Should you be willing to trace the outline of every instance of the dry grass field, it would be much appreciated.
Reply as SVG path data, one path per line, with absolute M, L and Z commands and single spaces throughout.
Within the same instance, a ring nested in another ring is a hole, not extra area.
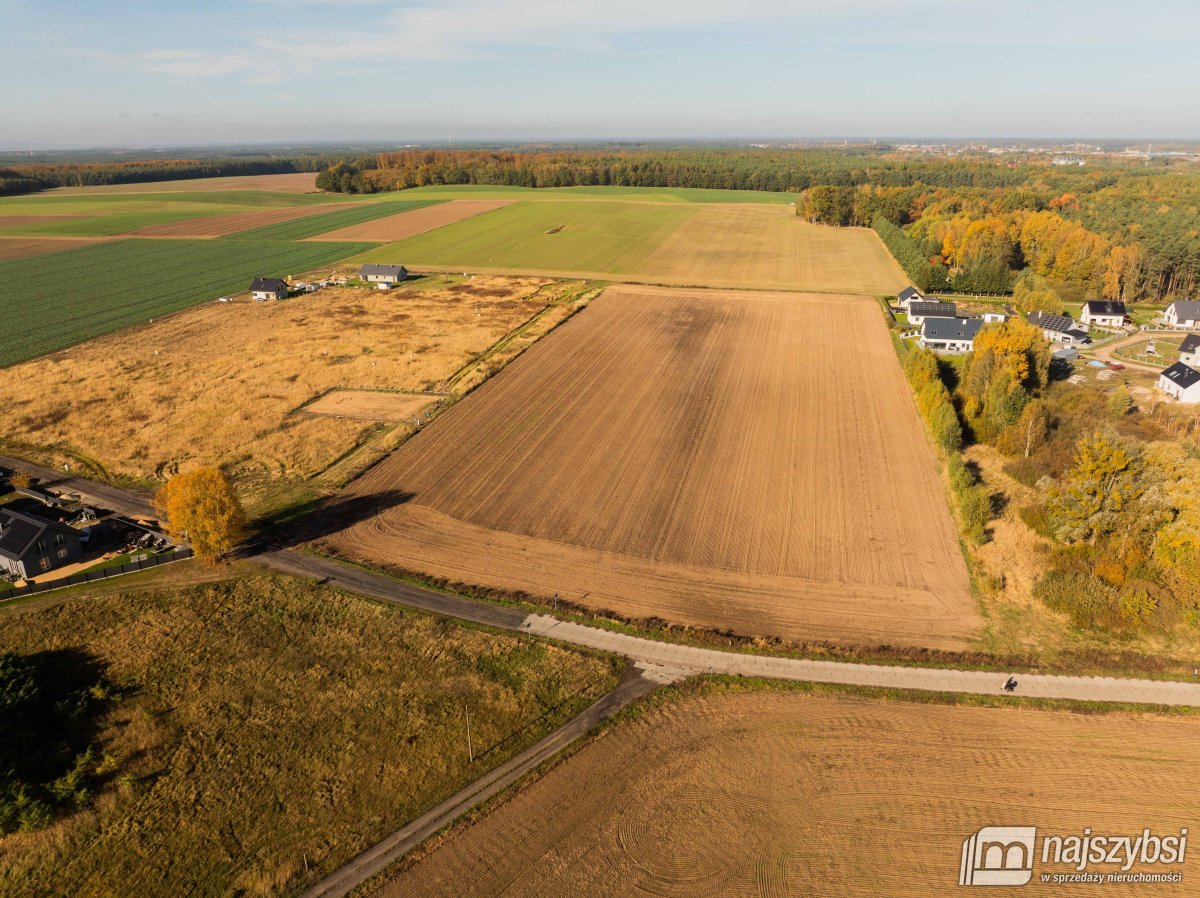
M 59 449 L 98 461 L 110 473 L 149 478 L 194 464 L 225 464 L 241 477 L 294 478 L 313 474 L 354 444 L 366 426 L 360 421 L 289 413 L 324 391 L 337 386 L 418 391 L 430 390 L 537 313 L 547 309 L 546 328 L 570 308 L 550 305 L 568 285 L 546 287 L 545 279 L 476 278 L 423 279 L 386 293 L 370 289 L 333 288 L 278 303 L 209 303 L 138 328 L 115 333 L 56 355 L 0 370 L 0 394 L 5 396 L 6 439 L 52 452 Z
M 434 206 L 369 221 L 339 229 L 308 239 L 317 241 L 392 242 L 401 240 L 509 205 L 514 200 L 455 200 Z
M 439 397 L 429 395 L 402 393 L 374 390 L 332 390 L 303 408 L 302 414 L 397 422 L 411 419 Z
M 910 281 L 873 231 L 863 228 L 831 228 L 812 224 L 797 218 L 790 206 L 759 204 L 734 205 L 707 205 L 685 222 L 650 256 L 643 269 L 650 280 L 723 286 L 775 288 L 796 287 L 843 293 L 894 294 Z
M 152 591 L 142 587 L 66 601 L 57 606 L 0 608 L 0 652 L 34 653 L 66 650 L 96 665 L 121 698 L 107 709 L 98 728 L 96 764 L 105 768 L 94 803 L 37 832 L 0 837 L 0 896 L 96 896 L 260 896 L 293 894 L 552 730 L 616 684 L 607 661 L 519 637 L 494 634 L 382 605 L 303 581 L 261 576 Z M 468 759 L 463 711 L 469 711 L 475 760 Z
M 1194 825 L 1200 790 L 1193 761 L 1200 720 L 1093 716 L 1048 711 L 954 707 L 783 692 L 735 692 L 691 697 L 628 719 L 470 826 L 451 834 L 422 861 L 370 893 L 374 898 L 520 896 L 551 898 L 585 895 L 695 898 L 813 896 L 836 898 L 926 898 L 965 891 L 996 896 L 1013 889 L 956 887 L 963 840 L 985 825 L 1036 825 L 1041 833 L 1139 835 L 1146 826 L 1161 836 Z M 1200 868 L 1194 849 L 1183 866 L 1137 865 L 1142 872 L 1184 870 L 1183 885 L 1072 885 L 1038 888 L 1036 882 L 1015 893 L 1088 895 L 1191 895 Z M 1072 872 L 1068 865 L 1039 866 L 1039 872 Z
M 403 489 L 414 498 L 332 537 L 329 546 L 344 554 L 465 583 L 566 599 L 635 618 L 660 617 L 677 623 L 791 638 L 963 648 L 981 624 L 934 458 L 875 303 L 863 297 L 676 290 L 623 286 L 610 288 L 591 306 L 349 488 L 361 497 Z
M 0 236 L 0 260 L 9 260 L 26 258 L 60 252 L 92 244 L 104 238 L 82 238 L 26 237 L 8 237 Z
M 50 196 L 69 195 L 229 191 L 258 190 L 297 193 L 316 192 L 316 172 L 182 179 L 178 180 L 63 188 L 58 188 L 45 193 Z
M 209 216 L 149 226 L 133 232 L 133 236 L 150 237 L 215 238 L 243 232 L 251 229 L 349 208 L 362 204 L 343 203 L 273 208 L 257 211 Z

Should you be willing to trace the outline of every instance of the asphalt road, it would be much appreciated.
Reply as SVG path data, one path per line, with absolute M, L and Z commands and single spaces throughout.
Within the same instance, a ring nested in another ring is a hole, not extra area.
M 70 493 L 77 493 L 98 506 L 126 515 L 157 517 L 153 504 L 153 498 L 150 493 L 122 488 L 74 476 L 57 470 L 10 457 L 0 456 L 0 467 L 28 472 L 39 479 L 38 488 Z

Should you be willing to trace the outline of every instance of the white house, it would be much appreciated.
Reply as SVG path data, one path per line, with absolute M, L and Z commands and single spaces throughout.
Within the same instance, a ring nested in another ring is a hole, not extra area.
M 284 280 L 277 278 L 256 277 L 253 281 L 250 288 L 255 301 L 265 301 L 271 299 L 281 300 L 287 298 L 289 291 L 288 285 Z
M 919 342 L 922 347 L 935 351 L 950 353 L 961 353 L 973 351 L 975 339 L 985 322 L 979 318 L 947 317 L 929 317 L 924 320 Z
M 379 264 L 364 264 L 360 267 L 359 274 L 361 279 L 372 283 L 383 284 L 396 284 L 406 279 L 408 275 L 407 269 L 401 265 Z
M 1071 345 L 1090 342 L 1088 335 L 1083 331 L 1075 327 L 1075 322 L 1069 316 L 1053 315 L 1039 311 L 1028 313 L 1026 317 L 1028 322 L 1041 329 L 1045 337 L 1051 341 L 1067 345 Z
M 984 323 L 1004 323 L 1007 319 L 1007 315 L 1001 312 L 984 312 L 981 317 Z
M 1113 327 L 1118 328 L 1123 326 L 1127 317 L 1126 305 L 1122 302 L 1093 300 L 1085 302 L 1082 307 L 1080 318 L 1080 322 L 1086 325 L 1097 325 L 1103 327 Z
M 1200 368 L 1200 334 L 1189 334 L 1184 340 L 1180 347 L 1179 354 L 1179 360 L 1190 367 Z
M 915 287 L 910 286 L 899 292 L 897 299 L 900 306 L 907 310 L 909 303 L 913 301 L 923 301 L 924 297 Z
M 1172 327 L 1195 328 L 1200 327 L 1200 301 L 1175 301 L 1170 304 L 1164 312 L 1162 318 L 1164 323 Z
M 954 318 L 957 314 L 956 304 L 938 301 L 911 301 L 907 307 L 908 322 L 914 326 L 921 326 L 926 319 L 931 317 Z
M 1200 372 L 1193 368 L 1181 362 L 1177 362 L 1163 371 L 1157 383 L 1157 388 L 1182 403 L 1200 403 Z

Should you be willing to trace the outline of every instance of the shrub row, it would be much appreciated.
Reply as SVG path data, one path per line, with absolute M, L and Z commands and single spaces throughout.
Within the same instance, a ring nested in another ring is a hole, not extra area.
M 882 215 L 877 215 L 872 222 L 873 229 L 877 232 L 887 248 L 912 280 L 914 286 L 923 292 L 934 290 L 946 291 L 950 289 L 947 269 L 941 265 L 934 265 L 924 254 L 919 244 L 906 235 L 898 226 Z

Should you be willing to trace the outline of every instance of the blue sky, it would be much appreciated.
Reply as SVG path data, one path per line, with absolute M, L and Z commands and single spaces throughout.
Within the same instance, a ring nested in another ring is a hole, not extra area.
M 203 4 L 181 0 L 0 0 L 0 147 L 300 141 L 407 141 L 454 138 L 552 139 L 859 136 L 1200 137 L 1200 3 L 1171 0 L 1040 0 L 604 0 L 212 0 Z

